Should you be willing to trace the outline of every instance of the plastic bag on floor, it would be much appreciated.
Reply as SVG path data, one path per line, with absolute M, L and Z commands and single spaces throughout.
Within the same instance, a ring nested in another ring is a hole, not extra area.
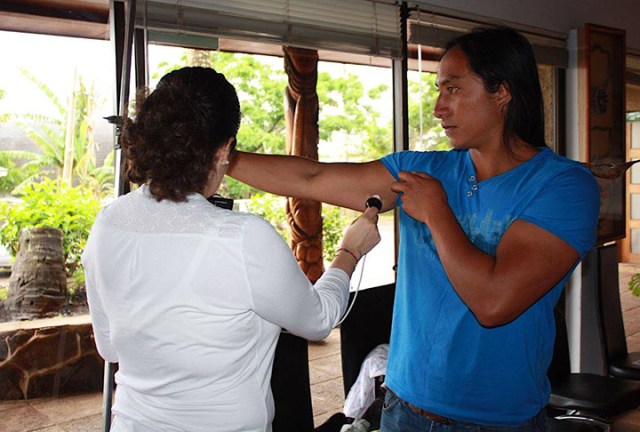
M 372 350 L 363 361 L 358 377 L 349 392 L 345 401 L 344 412 L 346 416 L 358 419 L 362 417 L 375 399 L 375 381 L 376 377 L 386 375 L 386 369 L 389 345 L 387 344 L 381 344 Z
M 356 419 L 352 424 L 348 424 L 343 426 L 340 431 L 341 432 L 365 432 L 369 431 L 369 427 L 370 425 L 368 421 L 363 419 Z

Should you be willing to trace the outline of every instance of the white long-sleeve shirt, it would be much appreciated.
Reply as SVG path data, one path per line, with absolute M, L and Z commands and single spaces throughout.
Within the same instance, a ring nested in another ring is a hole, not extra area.
M 274 412 L 270 380 L 275 347 L 281 328 L 309 340 L 326 337 L 345 311 L 348 298 L 349 277 L 340 269 L 329 269 L 313 287 L 299 268 L 290 250 L 271 225 L 255 215 L 236 213 L 215 207 L 199 194 L 190 195 L 187 202 L 156 201 L 144 186 L 114 201 L 100 212 L 93 227 L 83 255 L 89 305 L 98 351 L 106 361 L 119 363 L 112 431 L 168 432 L 173 431 L 270 431 Z

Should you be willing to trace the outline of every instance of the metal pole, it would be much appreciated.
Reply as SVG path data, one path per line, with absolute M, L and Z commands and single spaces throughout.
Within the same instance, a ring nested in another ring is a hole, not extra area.
M 104 371 L 103 398 L 103 421 L 102 432 L 109 432 L 111 428 L 111 407 L 113 399 L 114 377 L 114 367 L 115 365 L 109 362 L 105 362 Z
M 113 16 L 117 21 L 111 25 L 116 30 L 111 34 L 116 36 L 116 76 L 118 93 L 116 94 L 117 98 L 117 115 L 120 119 L 128 114 L 128 103 L 130 91 L 130 87 L 132 56 L 132 48 L 134 36 L 136 9 L 136 0 L 125 0 L 127 8 L 125 13 L 121 1 L 112 0 L 112 6 Z M 129 190 L 129 186 L 122 175 L 125 168 L 125 163 L 121 153 L 120 141 L 120 124 L 116 124 L 116 140 L 115 144 L 116 158 L 116 196 L 125 195 Z M 124 31 L 121 30 L 124 25 Z
M 406 1 L 400 5 L 400 27 L 402 50 L 402 54 L 401 59 L 395 59 L 392 61 L 393 97 L 393 119 L 394 141 L 394 151 L 403 151 L 409 149 L 408 108 L 408 80 L 407 76 L 408 66 L 408 51 L 407 22 L 409 14 L 409 10 Z M 397 263 L 399 251 L 399 220 L 400 220 L 398 207 L 395 210 L 395 262 Z
M 131 56 L 135 24 L 136 6 L 136 0 L 110 0 L 110 35 L 114 49 L 114 54 L 116 66 L 115 93 L 115 104 L 117 111 L 117 117 L 121 118 L 127 115 L 131 70 Z M 103 419 L 102 432 L 109 432 L 111 428 L 112 407 L 114 384 L 114 375 L 117 364 L 105 362 L 104 369 L 103 394 Z M 115 121 L 114 148 L 116 154 L 115 177 L 116 195 L 120 196 L 128 192 L 128 184 L 123 178 L 124 161 L 121 154 L 120 139 L 121 125 L 119 121 Z
M 409 14 L 409 10 L 406 2 L 403 2 L 400 7 L 400 27 L 402 50 L 402 55 L 400 59 L 394 59 L 392 63 L 393 83 L 393 104 L 394 118 L 393 122 L 394 130 L 394 151 L 401 151 L 409 149 L 408 123 L 408 82 L 407 73 L 408 69 L 407 22 Z

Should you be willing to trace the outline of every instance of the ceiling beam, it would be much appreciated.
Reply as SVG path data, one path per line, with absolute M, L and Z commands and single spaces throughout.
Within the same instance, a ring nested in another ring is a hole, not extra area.
M 96 39 L 108 39 L 109 0 L 3 0 L 0 4 L 0 30 L 62 36 L 81 37 Z

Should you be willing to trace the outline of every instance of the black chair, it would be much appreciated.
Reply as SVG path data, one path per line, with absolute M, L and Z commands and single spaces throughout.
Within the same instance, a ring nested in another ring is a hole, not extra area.
M 602 429 L 596 425 L 586 422 L 578 420 L 558 420 L 552 417 L 549 420 L 549 432 L 600 432 Z
M 566 324 L 564 313 L 564 293 L 556 307 L 556 339 L 554 347 L 554 355 L 548 373 L 552 388 L 552 392 L 549 404 L 550 409 L 562 413 L 554 416 L 554 421 L 584 421 L 603 431 L 609 431 L 612 423 L 612 418 L 627 411 L 632 410 L 640 406 L 640 383 L 633 381 L 587 373 L 571 373 L 569 348 Z
M 614 377 L 635 380 L 640 380 L 640 352 L 628 352 L 620 297 L 617 255 L 614 255 L 615 261 L 608 264 L 607 271 L 598 272 L 599 288 L 600 320 L 603 331 L 604 353 L 606 365 L 609 374 Z
M 345 397 L 356 380 L 365 357 L 376 347 L 381 344 L 389 343 L 391 330 L 392 315 L 395 291 L 395 283 L 383 286 L 361 290 L 349 315 L 340 326 L 342 371 Z M 354 293 L 350 294 L 350 303 L 353 298 Z

